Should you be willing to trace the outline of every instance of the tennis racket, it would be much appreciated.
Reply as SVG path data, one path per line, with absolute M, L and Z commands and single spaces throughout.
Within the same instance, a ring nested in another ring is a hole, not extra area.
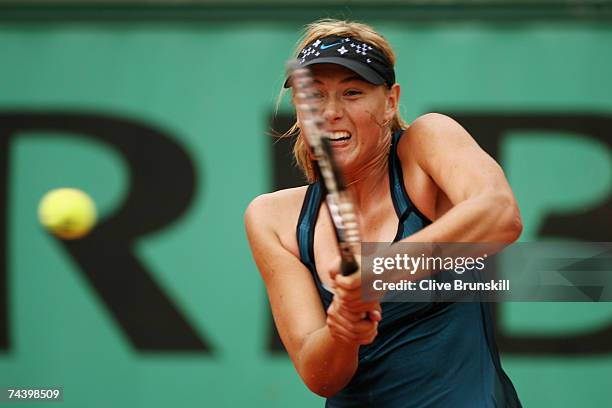
M 341 273 L 346 276 L 356 272 L 359 268 L 355 255 L 358 251 L 361 239 L 354 207 L 340 171 L 334 159 L 333 150 L 330 144 L 328 133 L 325 129 L 324 119 L 321 117 L 319 103 L 316 96 L 311 73 L 308 68 L 302 67 L 295 61 L 291 61 L 287 68 L 287 73 L 294 91 L 294 97 L 296 109 L 300 114 L 301 129 L 312 151 L 314 168 L 323 184 L 328 209 L 333 223 L 341 258 Z

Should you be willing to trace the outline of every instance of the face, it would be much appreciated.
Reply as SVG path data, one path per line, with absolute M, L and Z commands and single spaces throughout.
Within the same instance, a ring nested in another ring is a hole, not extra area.
M 351 70 L 335 64 L 316 64 L 311 67 L 317 96 L 320 103 L 320 113 L 324 120 L 326 129 L 331 135 L 331 142 L 336 160 L 345 173 L 358 172 L 358 168 L 367 168 L 369 163 L 387 155 L 390 142 L 389 126 L 385 125 L 395 116 L 399 94 L 399 87 L 396 83 L 390 90 L 384 85 L 374 85 L 364 80 Z

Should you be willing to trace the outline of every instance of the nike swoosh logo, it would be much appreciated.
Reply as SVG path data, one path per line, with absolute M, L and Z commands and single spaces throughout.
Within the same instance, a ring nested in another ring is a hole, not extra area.
M 320 48 L 322 50 L 329 48 L 333 46 L 341 44 L 341 42 L 336 42 L 338 43 L 335 43 L 327 45 L 321 45 Z

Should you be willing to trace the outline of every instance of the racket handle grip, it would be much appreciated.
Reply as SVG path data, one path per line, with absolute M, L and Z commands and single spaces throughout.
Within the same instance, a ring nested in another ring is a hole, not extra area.
M 348 255 L 341 258 L 341 263 L 340 267 L 342 275 L 347 276 L 353 274 L 359 270 L 359 266 L 355 259 L 352 255 Z M 369 320 L 369 316 L 366 314 L 365 320 Z
M 341 263 L 340 268 L 342 275 L 347 276 L 352 274 L 359 270 L 359 266 L 355 259 L 352 255 L 348 256 L 343 256 L 341 259 Z

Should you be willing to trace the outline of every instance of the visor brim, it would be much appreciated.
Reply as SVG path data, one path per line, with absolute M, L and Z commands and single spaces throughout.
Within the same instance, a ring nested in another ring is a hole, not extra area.
M 303 67 L 319 64 L 333 64 L 340 65 L 356 73 L 366 81 L 375 85 L 381 85 L 385 83 L 384 78 L 366 64 L 345 58 L 339 57 L 324 57 L 310 60 L 298 66 Z M 291 87 L 290 81 L 290 77 L 285 80 L 284 88 L 288 88 Z

